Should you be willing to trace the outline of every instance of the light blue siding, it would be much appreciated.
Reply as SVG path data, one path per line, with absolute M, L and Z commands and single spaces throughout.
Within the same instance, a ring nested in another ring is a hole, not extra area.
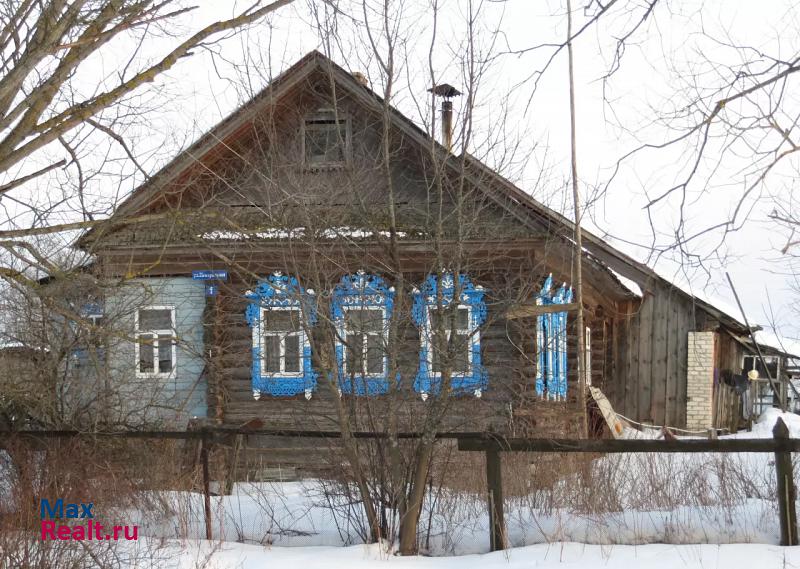
M 204 372 L 203 315 L 206 300 L 203 282 L 186 277 L 135 279 L 127 282 L 112 296 L 106 300 L 106 317 L 113 327 L 121 332 L 110 347 L 108 363 L 113 389 L 120 397 L 120 412 L 127 413 L 132 422 L 158 422 L 183 427 L 190 418 L 207 416 L 207 384 Z M 134 341 L 135 314 L 138 308 L 147 306 L 174 306 L 177 343 L 174 374 L 170 377 L 143 377 L 138 374 Z

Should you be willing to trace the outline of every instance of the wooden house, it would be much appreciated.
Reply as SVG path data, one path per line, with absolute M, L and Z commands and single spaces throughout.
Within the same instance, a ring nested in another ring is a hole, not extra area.
M 390 415 L 412 430 L 440 400 L 443 385 L 452 391 L 441 429 L 485 430 L 528 436 L 575 436 L 579 431 L 576 365 L 577 334 L 587 339 L 586 382 L 603 390 L 619 413 L 635 421 L 695 429 L 712 427 L 715 368 L 737 365 L 744 326 L 735 318 L 679 288 L 590 233 L 584 232 L 584 330 L 575 330 L 571 283 L 574 225 L 471 156 L 452 152 L 383 100 L 362 79 L 313 51 L 280 75 L 266 89 L 212 129 L 132 193 L 107 223 L 83 236 L 79 246 L 92 253 L 102 276 L 125 282 L 109 292 L 105 310 L 129 333 L 108 350 L 114 382 L 134 402 L 146 396 L 162 400 L 157 417 L 184 425 L 191 416 L 224 425 L 256 424 L 277 428 L 338 429 L 341 411 L 359 413 L 357 427 L 382 429 Z

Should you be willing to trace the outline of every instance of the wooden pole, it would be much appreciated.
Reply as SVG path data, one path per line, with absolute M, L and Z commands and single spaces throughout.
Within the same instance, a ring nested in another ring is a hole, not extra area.
M 747 318 L 730 275 L 726 271 L 726 276 L 734 295 L 734 297 L 741 312 L 746 326 L 760 361 L 767 375 L 768 380 L 774 395 L 778 401 L 781 411 L 786 412 L 786 403 L 785 399 L 782 395 L 780 388 L 773 379 L 765 361 L 759 345 L 755 338 L 753 330 L 750 326 Z M 779 381 L 781 378 L 774 378 Z M 792 386 L 791 382 L 787 382 Z
M 797 520 L 796 511 L 796 491 L 793 478 L 793 471 L 791 453 L 787 450 L 775 451 L 775 462 L 777 478 L 777 490 L 781 536 L 781 546 L 793 546 L 798 544 Z M 773 428 L 773 435 L 776 440 L 784 441 L 789 439 L 789 429 L 780 417 Z
M 497 551 L 505 549 L 505 527 L 504 516 L 501 461 L 499 452 L 491 448 L 485 452 L 490 526 L 490 551 Z
M 204 506 L 206 537 L 207 541 L 212 539 L 211 508 L 210 493 L 209 457 L 208 442 L 207 437 L 203 436 L 201 440 L 201 456 L 203 480 Z
M 577 137 L 576 130 L 576 91 L 574 79 L 574 63 L 572 29 L 572 5 L 571 0 L 567 0 L 567 41 L 569 85 L 571 157 L 571 179 L 574 214 L 574 272 L 573 276 L 574 302 L 578 307 L 575 318 L 577 342 L 577 359 L 576 366 L 578 391 L 577 396 L 577 405 L 580 412 L 581 421 L 580 430 L 582 437 L 588 437 L 588 419 L 586 405 L 586 374 L 585 367 L 586 357 L 585 332 L 583 311 L 582 246 L 582 217 L 578 178 Z

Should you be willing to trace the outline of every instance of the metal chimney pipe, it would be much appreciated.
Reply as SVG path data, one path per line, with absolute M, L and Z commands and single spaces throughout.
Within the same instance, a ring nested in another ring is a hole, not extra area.
M 452 97 L 462 95 L 455 87 L 447 84 L 439 84 L 428 90 L 435 96 L 443 98 L 441 109 L 442 117 L 441 134 L 442 144 L 448 151 L 452 151 L 453 133 L 453 114 Z

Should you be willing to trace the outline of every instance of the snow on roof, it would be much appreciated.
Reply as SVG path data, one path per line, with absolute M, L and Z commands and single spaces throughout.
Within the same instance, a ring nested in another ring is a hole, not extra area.
M 301 227 L 285 229 L 271 229 L 250 232 L 214 231 L 201 234 L 198 238 L 208 241 L 224 240 L 231 241 L 257 239 L 284 239 L 305 237 L 307 228 Z M 343 226 L 327 228 L 318 233 L 319 238 L 329 239 L 344 238 L 358 239 L 379 236 L 387 238 L 391 236 L 389 231 L 375 231 L 367 229 Z M 408 235 L 404 232 L 397 232 L 398 237 L 403 238 Z
M 755 338 L 759 345 L 765 346 L 779 351 L 796 358 L 800 358 L 800 340 L 783 337 L 779 335 L 771 328 L 755 332 Z
M 643 296 L 643 292 L 640 286 L 634 281 L 622 275 L 609 267 L 607 267 L 614 277 L 630 292 L 636 296 L 640 298 Z

